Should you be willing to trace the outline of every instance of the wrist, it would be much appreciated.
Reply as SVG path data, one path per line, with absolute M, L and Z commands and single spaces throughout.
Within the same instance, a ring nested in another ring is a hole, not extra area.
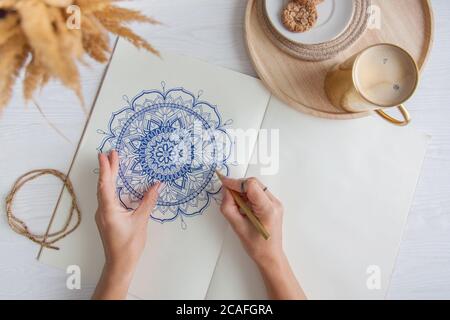
M 124 269 L 110 263 L 105 263 L 101 277 L 98 283 L 95 291 L 93 295 L 93 299 L 100 300 L 118 300 L 125 299 L 127 295 L 128 289 L 132 279 L 133 272 Z
M 284 300 L 289 299 L 307 299 L 291 268 L 287 257 L 283 252 L 282 254 L 269 260 L 264 261 L 263 263 L 259 263 L 258 266 L 262 276 L 270 299 L 280 299 Z
M 285 265 L 287 262 L 287 258 L 284 253 L 285 252 L 280 252 L 280 253 L 272 255 L 267 255 L 254 259 L 258 267 L 261 271 L 262 272 L 273 270 L 282 269 Z
M 126 284 L 131 282 L 134 272 L 135 266 L 129 264 L 117 262 L 106 262 L 103 269 L 103 273 L 106 278 L 110 281 L 116 283 L 122 283 Z

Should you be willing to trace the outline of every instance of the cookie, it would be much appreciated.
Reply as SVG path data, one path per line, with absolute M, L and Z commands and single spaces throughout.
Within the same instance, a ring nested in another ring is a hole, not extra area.
M 290 2 L 289 2 L 282 12 L 282 21 L 284 26 L 289 30 L 293 32 L 305 32 L 309 30 L 314 26 L 317 21 L 318 16 L 317 11 L 315 4 L 315 0 L 295 0 Z

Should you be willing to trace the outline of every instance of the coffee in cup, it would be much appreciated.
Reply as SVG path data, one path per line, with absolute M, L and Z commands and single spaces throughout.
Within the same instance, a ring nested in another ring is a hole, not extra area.
M 335 66 L 328 72 L 325 82 L 325 90 L 331 103 L 335 106 L 351 112 L 364 112 L 374 110 L 387 120 L 398 125 L 405 125 L 409 123 L 410 119 L 408 112 L 403 105 L 413 94 L 417 87 L 419 79 L 418 67 L 410 54 L 400 47 L 390 44 L 378 44 L 368 48 L 353 56 L 343 63 Z M 398 120 L 388 115 L 382 110 L 394 107 L 398 107 L 405 119 Z

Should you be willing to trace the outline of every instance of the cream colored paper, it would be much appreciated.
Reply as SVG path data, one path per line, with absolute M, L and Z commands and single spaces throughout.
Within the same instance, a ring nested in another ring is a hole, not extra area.
M 284 226 L 284 242 L 285 250 L 293 268 L 308 297 L 312 299 L 383 299 L 386 294 L 406 221 L 425 154 L 428 137 L 408 127 L 396 127 L 376 117 L 344 121 L 338 121 L 315 118 L 295 111 L 272 97 L 262 127 L 264 129 L 280 129 L 280 169 L 278 175 L 260 176 L 260 164 L 249 165 L 248 176 L 258 176 L 285 205 Z M 254 299 L 266 297 L 264 285 L 255 265 L 246 255 L 231 228 L 228 233 L 207 295 L 207 299 Z
M 165 82 L 166 88 L 181 87 L 195 93 L 203 91 L 201 98 L 217 105 L 224 121 L 231 118 L 234 122 L 229 128 L 259 129 L 269 100 L 269 94 L 258 80 L 244 75 L 183 57 L 163 54 L 162 59 L 136 49 L 125 41 L 119 41 L 113 58 L 70 174 L 83 216 L 81 226 L 72 234 L 58 243 L 62 250 L 57 251 L 44 249 L 41 259 L 45 263 L 63 268 L 72 265 L 80 266 L 84 283 L 96 281 L 99 277 L 104 261 L 103 251 L 94 220 L 94 214 L 97 206 L 96 195 L 97 176 L 94 172 L 97 167 L 97 149 L 103 137 L 97 133 L 97 129 L 105 130 L 112 113 L 127 105 L 121 96 L 126 95 L 131 98 L 145 89 L 161 89 L 161 81 Z M 146 298 L 163 299 L 204 299 L 223 241 L 226 224 L 219 211 L 217 202 L 212 201 L 204 215 L 185 219 L 188 229 L 182 230 L 180 220 L 170 223 L 161 224 L 152 220 L 149 222 L 147 246 L 138 266 L 130 291 L 134 296 Z M 52 229 L 53 231 L 64 221 L 70 199 L 64 191 Z M 243 176 L 247 168 L 246 163 L 235 166 L 230 165 L 231 175 Z

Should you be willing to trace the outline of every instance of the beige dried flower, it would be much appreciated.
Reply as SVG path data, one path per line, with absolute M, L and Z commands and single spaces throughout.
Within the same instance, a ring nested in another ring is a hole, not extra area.
M 107 61 L 111 51 L 108 32 L 113 33 L 126 39 L 139 48 L 143 48 L 158 55 L 158 51 L 146 41 L 131 30 L 125 24 L 131 22 L 140 22 L 154 24 L 159 24 L 156 20 L 143 15 L 139 11 L 123 8 L 115 5 L 116 0 L 0 0 L 0 109 L 6 106 L 11 96 L 13 86 L 22 68 L 25 69 L 24 83 L 23 87 L 25 100 L 31 99 L 35 91 L 45 85 L 50 78 L 58 79 L 67 87 L 73 90 L 82 101 L 82 96 L 77 62 L 86 54 L 98 62 L 103 63 Z M 66 22 L 69 16 L 65 9 L 71 5 L 75 5 L 80 8 L 81 20 L 81 29 L 69 29 Z

